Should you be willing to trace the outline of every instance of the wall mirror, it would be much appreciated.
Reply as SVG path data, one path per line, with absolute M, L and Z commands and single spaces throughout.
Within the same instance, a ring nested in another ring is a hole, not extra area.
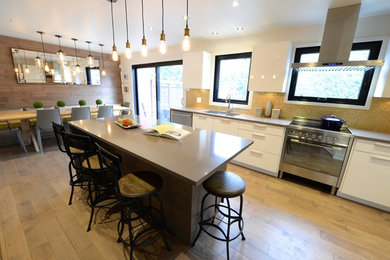
M 70 56 L 67 55 L 61 60 L 57 54 L 13 48 L 11 48 L 14 66 L 17 82 L 22 84 L 26 83 L 49 84 L 59 84 L 82 85 L 100 85 L 100 76 L 99 63 L 97 60 L 93 60 L 92 64 L 90 65 L 87 58 Z

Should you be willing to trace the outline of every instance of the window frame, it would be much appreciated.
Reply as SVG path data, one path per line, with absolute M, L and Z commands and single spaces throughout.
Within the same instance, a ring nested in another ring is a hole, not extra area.
M 250 61 L 248 75 L 247 92 L 245 101 L 232 99 L 231 98 L 230 103 L 235 104 L 243 105 L 246 106 L 249 104 L 250 100 L 249 82 L 250 76 L 250 72 L 252 60 L 252 53 L 250 52 L 245 52 L 243 53 L 228 54 L 220 55 L 216 55 L 215 58 L 215 69 L 213 89 L 213 93 L 212 102 L 219 103 L 226 103 L 225 99 L 222 99 L 218 98 L 219 83 L 220 67 L 220 62 L 223 60 L 237 59 L 244 58 L 250 58 Z
M 365 106 L 368 100 L 369 94 L 371 89 L 371 85 L 376 69 L 372 69 L 365 72 L 359 94 L 358 99 L 325 98 L 317 97 L 309 97 L 295 96 L 296 85 L 298 77 L 299 71 L 293 69 L 291 75 L 291 79 L 288 93 L 287 97 L 287 101 L 292 102 L 309 102 L 313 104 L 317 103 L 322 104 L 352 105 L 361 107 Z M 351 51 L 356 50 L 370 50 L 368 60 L 374 60 L 378 59 L 379 55 L 383 42 L 384 41 L 379 40 L 377 41 L 361 42 L 353 43 Z M 305 54 L 314 53 L 320 53 L 320 46 L 312 46 L 310 47 L 296 48 L 294 59 L 294 63 L 299 63 L 300 61 L 301 55 Z

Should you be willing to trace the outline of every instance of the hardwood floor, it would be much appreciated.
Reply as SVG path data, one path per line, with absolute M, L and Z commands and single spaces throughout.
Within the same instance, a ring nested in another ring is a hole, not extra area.
M 247 189 L 244 195 L 244 209 L 243 214 L 245 222 L 244 231 L 247 239 L 243 242 L 239 239 L 232 242 L 230 247 L 232 259 L 384 259 L 390 259 L 390 213 L 364 206 L 302 185 L 268 176 L 231 164 L 227 168 L 241 176 L 246 180 Z M 114 211 L 99 211 L 90 232 L 86 232 L 90 211 L 85 202 L 85 192 L 77 188 L 72 206 L 67 205 L 70 190 L 67 169 L 68 159 L 66 155 L 59 152 L 53 140 L 44 140 L 44 156 L 32 151 L 31 146 L 28 154 L 21 153 L 17 145 L 0 148 L 0 259 L 128 259 L 128 249 L 116 241 L 116 222 L 119 215 Z M 225 244 L 214 240 L 202 234 L 194 248 L 184 245 L 170 233 L 168 237 L 173 251 L 166 251 L 161 240 L 149 247 L 135 250 L 135 259 L 226 259 Z

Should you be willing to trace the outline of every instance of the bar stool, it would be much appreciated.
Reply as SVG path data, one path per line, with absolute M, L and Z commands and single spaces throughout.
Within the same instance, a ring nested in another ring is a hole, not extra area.
M 203 186 L 207 193 L 202 200 L 200 217 L 198 222 L 200 227 L 199 231 L 195 239 L 191 245 L 192 247 L 194 246 L 202 231 L 203 231 L 210 236 L 220 241 L 226 242 L 227 255 L 227 259 L 229 259 L 229 243 L 241 235 L 243 241 L 245 237 L 243 233 L 243 227 L 244 223 L 242 218 L 243 194 L 246 188 L 244 180 L 236 174 L 226 171 L 219 171 L 203 182 Z M 232 208 L 231 208 L 229 199 L 240 196 L 240 205 L 238 211 Z M 219 220 L 222 222 L 223 218 L 227 218 L 227 231 L 225 232 L 218 224 L 214 224 L 215 219 Z M 223 238 L 215 236 L 208 231 L 205 227 L 210 227 L 215 228 L 221 232 L 223 236 Z M 215 196 L 214 204 L 205 207 L 205 200 L 210 194 Z M 237 223 L 239 231 L 238 234 L 231 235 L 231 226 L 236 223 Z M 205 212 L 213 209 L 213 213 L 210 218 L 204 219 Z M 226 198 L 226 205 L 218 204 L 218 198 L 221 198 L 222 202 Z M 216 216 L 218 212 L 223 217 L 220 219 Z
M 121 161 L 120 157 L 111 153 L 97 144 L 99 152 L 99 156 L 101 163 L 105 165 L 112 171 L 114 178 L 115 190 L 121 206 L 121 216 L 118 222 L 118 238 L 117 242 L 122 242 L 130 247 L 130 259 L 133 259 L 133 252 L 135 247 L 144 246 L 156 241 L 161 235 L 168 251 L 171 250 L 166 238 L 165 231 L 166 227 L 164 214 L 163 203 L 158 193 L 162 187 L 162 179 L 158 174 L 148 171 L 143 171 L 131 173 L 123 175 L 120 167 Z M 124 241 L 122 238 L 125 224 L 128 224 L 129 236 L 129 241 Z M 156 198 L 160 205 L 160 210 L 152 205 L 152 197 Z M 158 214 L 160 217 L 159 223 L 153 218 L 153 212 Z M 147 217 L 149 226 L 145 226 L 144 222 Z M 140 224 L 133 226 L 133 221 L 139 221 Z M 142 201 L 148 201 L 147 206 L 143 206 Z M 141 227 L 141 231 L 135 232 L 136 227 Z

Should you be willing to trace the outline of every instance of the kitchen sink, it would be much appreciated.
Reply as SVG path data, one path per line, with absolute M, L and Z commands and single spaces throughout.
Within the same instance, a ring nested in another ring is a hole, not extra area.
M 241 114 L 236 113 L 229 113 L 222 111 L 210 110 L 206 110 L 202 112 L 204 112 L 210 114 L 222 115 L 227 116 L 237 116 Z

